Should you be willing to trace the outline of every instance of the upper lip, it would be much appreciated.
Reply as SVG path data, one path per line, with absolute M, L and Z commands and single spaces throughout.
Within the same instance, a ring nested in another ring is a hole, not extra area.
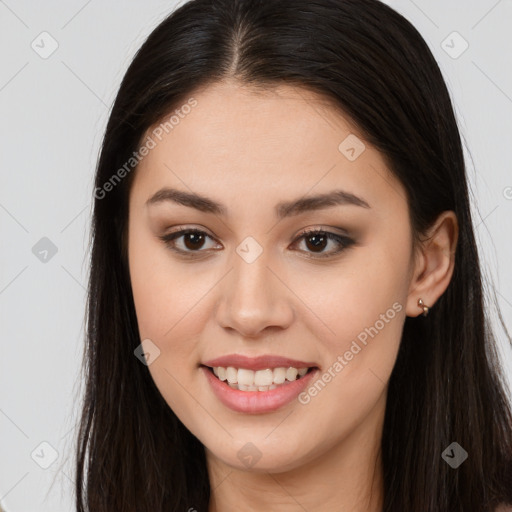
M 298 369 L 303 368 L 316 367 L 315 363 L 296 360 L 275 355 L 263 355 L 255 357 L 250 357 L 239 354 L 230 354 L 206 361 L 202 363 L 204 366 L 215 367 L 229 367 L 242 368 L 254 370 L 261 370 L 269 368 L 287 367 L 293 367 Z

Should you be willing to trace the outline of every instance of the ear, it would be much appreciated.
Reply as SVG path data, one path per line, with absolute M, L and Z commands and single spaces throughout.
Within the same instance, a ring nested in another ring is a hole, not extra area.
M 416 250 L 414 268 L 410 284 L 406 307 L 406 316 L 415 317 L 423 313 L 422 307 L 418 306 L 418 299 L 422 299 L 425 305 L 431 308 L 447 288 L 453 274 L 458 233 L 458 223 L 454 211 L 445 211 L 440 215 L 421 241 Z

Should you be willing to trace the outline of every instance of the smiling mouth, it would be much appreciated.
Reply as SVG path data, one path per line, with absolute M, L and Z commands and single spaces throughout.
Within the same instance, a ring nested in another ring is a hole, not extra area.
M 307 374 L 316 369 L 316 367 L 303 368 L 285 367 L 268 368 L 256 371 L 244 368 L 224 367 L 213 367 L 205 366 L 217 379 L 224 382 L 233 389 L 243 391 L 269 391 L 289 384 L 289 383 L 302 378 Z

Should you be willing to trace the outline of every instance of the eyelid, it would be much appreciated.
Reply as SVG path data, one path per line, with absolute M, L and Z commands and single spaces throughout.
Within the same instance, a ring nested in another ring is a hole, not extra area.
M 301 230 L 295 235 L 294 240 L 298 237 L 301 237 L 305 235 L 318 233 L 319 232 L 327 233 L 331 233 L 336 235 L 342 237 L 350 238 L 348 231 L 342 228 L 338 227 L 325 226 L 319 225 L 321 226 L 309 227 L 305 228 Z
M 297 234 L 292 243 L 293 245 L 305 239 L 309 236 L 317 234 L 323 234 L 329 240 L 334 240 L 340 244 L 342 247 L 330 252 L 321 253 L 317 253 L 305 251 L 297 251 L 305 254 L 305 257 L 317 260 L 334 258 L 342 253 L 357 242 L 352 237 L 348 235 L 347 231 L 341 228 L 325 227 L 315 227 L 313 228 L 306 228 Z M 338 229 L 343 231 L 343 234 L 332 231 L 332 229 Z
M 294 245 L 311 235 L 321 234 L 329 240 L 333 240 L 339 243 L 342 247 L 334 251 L 323 253 L 318 253 L 298 250 L 297 252 L 307 254 L 306 257 L 318 260 L 324 258 L 333 258 L 343 252 L 351 246 L 355 244 L 355 240 L 348 235 L 347 231 L 341 228 L 327 227 L 316 227 L 312 228 L 306 228 L 295 235 L 291 244 Z M 171 232 L 158 237 L 158 238 L 163 241 L 168 248 L 181 255 L 192 258 L 198 257 L 202 253 L 207 253 L 213 250 L 219 249 L 209 249 L 205 250 L 201 249 L 193 251 L 178 249 L 173 246 L 172 242 L 177 239 L 190 233 L 196 233 L 203 234 L 207 236 L 218 243 L 217 239 L 204 228 L 182 226 L 178 226 Z M 331 231 L 333 229 L 338 229 L 344 233 L 338 233 Z
M 177 239 L 187 234 L 192 233 L 196 233 L 203 234 L 207 236 L 218 243 L 219 243 L 213 235 L 203 228 L 199 229 L 199 228 L 183 226 L 177 226 L 173 231 L 157 237 L 163 241 L 166 246 L 170 249 L 179 254 L 187 256 L 188 255 L 198 254 L 207 252 L 209 252 L 205 250 L 191 251 L 186 251 L 176 248 L 172 246 L 172 242 Z

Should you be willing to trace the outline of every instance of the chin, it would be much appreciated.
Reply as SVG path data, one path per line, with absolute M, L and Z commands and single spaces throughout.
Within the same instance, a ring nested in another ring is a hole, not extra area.
M 280 441 L 276 440 L 274 443 L 267 441 L 266 443 L 255 441 L 239 441 L 235 442 L 231 445 L 221 448 L 217 445 L 214 449 L 207 448 L 207 452 L 216 459 L 233 468 L 240 471 L 246 471 L 254 473 L 284 473 L 298 468 L 316 457 L 314 448 L 309 452 L 304 451 L 303 442 L 297 441 L 296 443 L 285 445 Z M 299 454 L 297 445 L 301 445 L 302 449 Z

